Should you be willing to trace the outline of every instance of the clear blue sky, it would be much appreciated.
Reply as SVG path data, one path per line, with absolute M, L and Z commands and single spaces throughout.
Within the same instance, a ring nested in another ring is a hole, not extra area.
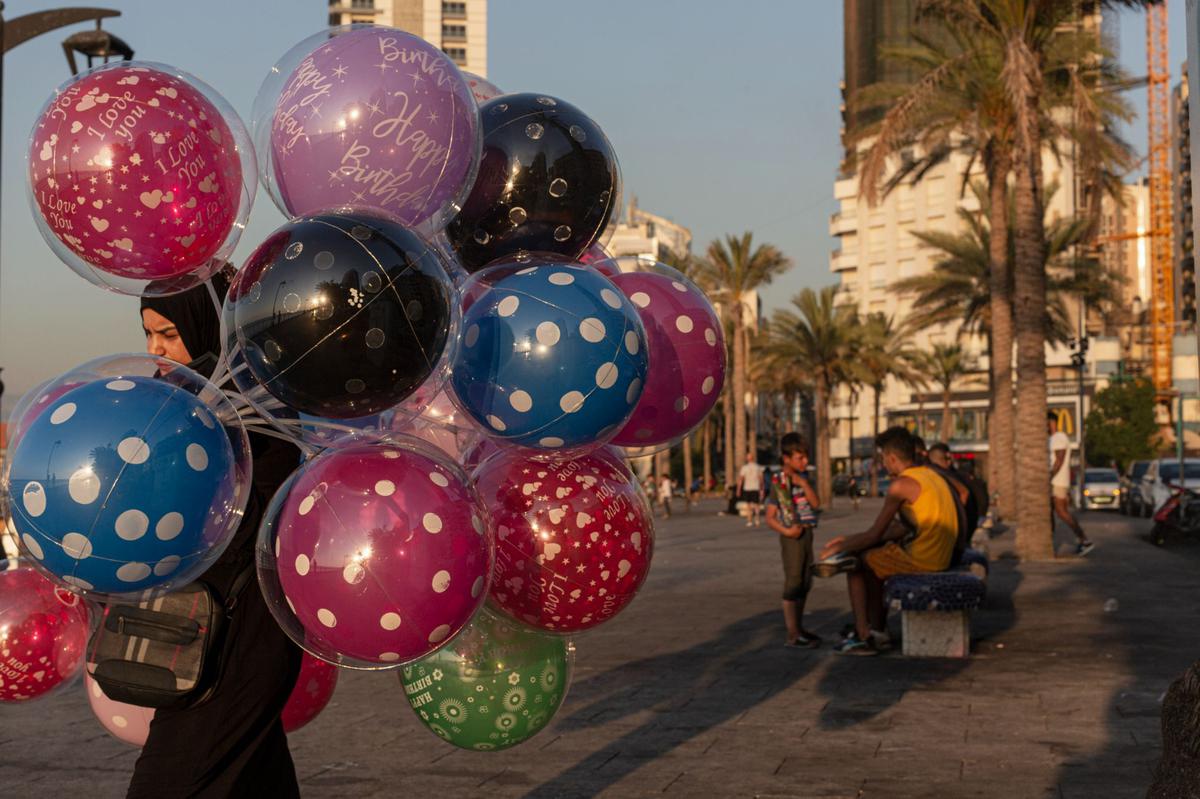
M 745 230 L 782 248 L 797 264 L 767 295 L 767 308 L 780 306 L 802 287 L 829 284 L 828 254 L 835 244 L 827 230 L 839 150 L 838 82 L 842 73 L 842 3 L 832 0 L 746 0 L 736 5 L 708 0 L 491 0 L 489 12 L 489 77 L 506 91 L 544 91 L 580 105 L 606 129 L 621 159 L 627 192 L 637 194 L 641 206 L 691 227 L 699 250 L 713 237 Z M 8 389 L 6 406 L 32 385 L 96 356 L 142 348 L 135 300 L 107 293 L 76 276 L 52 255 L 36 231 L 26 202 L 23 174 L 27 136 L 38 108 L 68 73 L 59 43 L 71 29 L 23 44 L 6 57 L 3 127 L 3 217 L 0 229 L 0 364 Z M 276 57 L 326 23 L 325 0 L 191 0 L 111 0 L 97 3 L 125 14 L 105 26 L 129 41 L 138 58 L 174 64 L 214 85 L 246 119 L 260 80 Z M 261 190 L 235 259 L 239 263 L 283 219 Z M 1136 74 L 1144 74 L 1144 22 L 1128 12 L 1122 21 L 1122 58 Z M 1183 0 L 1170 0 L 1173 72 L 1184 58 Z M 8 18 L 66 3 L 9 1 Z M 1139 143 L 1145 134 L 1140 126 L 1130 135 Z M 1144 94 L 1130 95 L 1141 112 Z

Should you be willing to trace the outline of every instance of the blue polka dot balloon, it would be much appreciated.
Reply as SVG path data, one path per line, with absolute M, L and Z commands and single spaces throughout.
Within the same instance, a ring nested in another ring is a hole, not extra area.
M 138 593 L 147 589 L 169 590 L 195 578 L 219 555 L 237 525 L 247 476 L 238 477 L 230 435 L 198 396 L 164 379 L 136 376 L 92 380 L 59 395 L 32 421 L 12 451 L 8 487 L 13 527 L 34 564 L 72 589 L 101 595 Z
M 556 453 L 605 442 L 629 418 L 641 395 L 647 371 L 647 350 L 643 325 L 633 305 L 606 277 L 591 269 L 563 258 L 519 256 L 481 271 L 464 285 L 462 332 L 453 357 L 451 384 L 459 403 L 489 435 L 515 445 Z

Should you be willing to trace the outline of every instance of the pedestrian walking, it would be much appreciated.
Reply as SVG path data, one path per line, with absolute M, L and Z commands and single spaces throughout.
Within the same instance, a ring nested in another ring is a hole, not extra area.
M 658 495 L 666 519 L 671 517 L 671 501 L 673 490 L 673 482 L 668 474 L 664 474 L 659 478 Z
M 756 455 L 753 451 L 746 455 L 746 460 L 739 473 L 737 488 L 739 501 L 744 503 L 748 509 L 746 527 L 758 526 L 762 506 L 764 485 L 763 476 L 763 467 L 756 462 Z
M 1070 442 L 1066 434 L 1058 429 L 1058 415 L 1050 410 L 1048 418 L 1052 507 L 1051 526 L 1053 530 L 1055 515 L 1069 527 L 1077 539 L 1076 554 L 1082 557 L 1090 553 L 1095 547 L 1094 543 L 1087 537 L 1079 523 L 1070 510 L 1069 499 L 1071 481 L 1068 458 Z

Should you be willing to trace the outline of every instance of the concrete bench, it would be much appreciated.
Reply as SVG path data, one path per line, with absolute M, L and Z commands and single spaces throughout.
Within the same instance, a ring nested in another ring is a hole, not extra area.
M 977 551 L 968 549 L 964 552 L 960 565 L 953 571 L 921 574 L 898 575 L 886 580 L 885 595 L 892 609 L 901 611 L 902 637 L 902 652 L 905 656 L 966 658 L 970 651 L 970 612 L 981 606 L 986 594 L 987 558 Z

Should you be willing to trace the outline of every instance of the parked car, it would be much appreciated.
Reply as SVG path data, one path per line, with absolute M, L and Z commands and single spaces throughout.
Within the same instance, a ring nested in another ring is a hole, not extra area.
M 1085 510 L 1117 510 L 1120 494 L 1120 477 L 1115 469 L 1107 468 L 1088 468 L 1084 474 L 1083 498 L 1080 506 Z
M 1163 458 L 1151 462 L 1139 483 L 1140 504 L 1142 515 L 1148 517 L 1163 506 L 1174 492 L 1173 486 L 1190 487 L 1200 487 L 1200 459 L 1194 458 L 1185 459 L 1183 472 L 1181 476 L 1179 459 L 1173 458 Z
M 1149 460 L 1137 460 L 1128 465 L 1121 477 L 1119 501 L 1119 509 L 1122 514 L 1138 516 L 1144 515 L 1141 507 L 1139 483 L 1151 463 Z

